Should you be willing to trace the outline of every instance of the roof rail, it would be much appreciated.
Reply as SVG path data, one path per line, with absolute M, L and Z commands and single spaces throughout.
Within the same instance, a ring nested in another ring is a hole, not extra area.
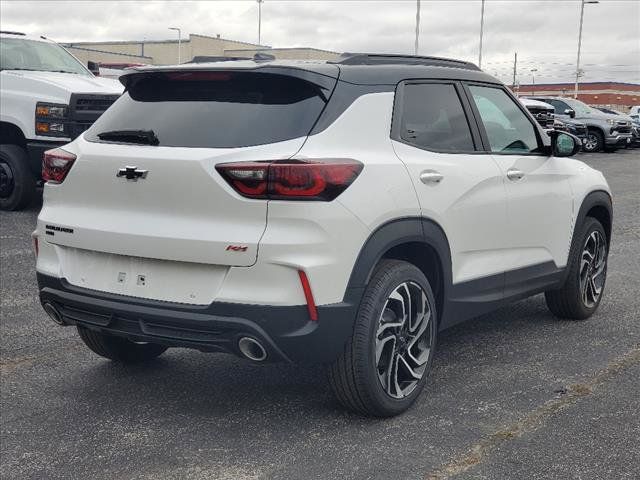
M 10 31 L 0 31 L 0 34 L 6 34 L 15 35 L 26 36 L 26 34 L 22 32 Z
M 195 63 L 208 63 L 219 62 L 232 61 L 247 60 L 251 60 L 251 57 L 241 57 L 233 56 L 235 57 L 213 56 L 194 56 L 192 60 L 185 62 L 190 64 Z
M 277 58 L 273 55 L 268 53 L 262 52 L 258 52 L 254 54 L 253 59 L 256 62 L 267 61 L 271 61 L 276 59 Z
M 481 71 L 474 63 L 451 59 L 436 57 L 390 54 L 347 53 L 345 51 L 338 60 L 326 62 L 341 65 L 414 65 L 437 66 L 460 68 Z

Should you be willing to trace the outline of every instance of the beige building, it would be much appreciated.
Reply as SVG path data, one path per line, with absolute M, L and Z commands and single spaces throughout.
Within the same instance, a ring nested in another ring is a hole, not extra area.
M 251 57 L 258 52 L 268 53 L 282 59 L 315 59 L 330 60 L 336 58 L 340 55 L 336 52 L 311 48 L 276 48 L 221 38 L 219 35 L 215 37 L 193 34 L 189 34 L 188 39 L 181 40 L 180 45 L 177 39 L 167 40 L 121 41 L 95 42 L 76 42 L 63 44 L 67 49 L 84 63 L 91 61 L 101 63 L 135 63 L 159 65 L 174 64 L 178 63 L 179 53 L 182 62 L 187 62 L 198 56 L 221 57 Z

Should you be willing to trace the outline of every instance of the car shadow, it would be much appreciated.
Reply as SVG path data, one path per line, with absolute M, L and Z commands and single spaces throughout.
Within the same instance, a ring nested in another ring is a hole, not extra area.
M 90 357 L 90 367 L 73 370 L 74 374 L 64 382 L 65 395 L 77 402 L 86 403 L 97 409 L 123 413 L 144 408 L 158 415 L 173 415 L 177 412 L 188 417 L 225 418 L 231 416 L 273 415 L 286 416 L 290 422 L 307 418 L 327 416 L 350 417 L 364 423 L 377 421 L 346 413 L 332 395 L 322 366 L 275 364 L 257 364 L 225 354 L 206 354 L 184 349 L 171 349 L 155 361 L 134 365 L 123 365 L 101 360 L 95 361 L 95 356 Z M 438 349 L 434 359 L 432 376 L 440 377 L 439 369 L 464 368 L 464 363 L 473 362 L 475 358 L 495 354 L 497 344 L 503 344 L 537 334 L 542 326 L 552 327 L 558 323 L 545 308 L 543 298 L 535 297 L 463 323 L 440 333 Z

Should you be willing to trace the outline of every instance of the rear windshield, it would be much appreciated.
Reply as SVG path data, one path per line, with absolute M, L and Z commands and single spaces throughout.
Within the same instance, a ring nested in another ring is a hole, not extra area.
M 218 148 L 233 148 L 279 142 L 305 136 L 309 133 L 325 105 L 325 99 L 318 86 L 303 80 L 285 75 L 246 72 L 173 72 L 141 75 L 138 79 L 134 78 L 126 92 L 102 115 L 85 135 L 88 141 L 101 142 L 99 135 L 113 131 L 152 131 L 162 146 Z

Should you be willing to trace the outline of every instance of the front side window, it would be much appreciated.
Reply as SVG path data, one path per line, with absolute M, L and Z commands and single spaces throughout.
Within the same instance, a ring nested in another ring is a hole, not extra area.
M 454 86 L 449 84 L 424 83 L 426 84 L 409 84 L 405 86 L 403 99 L 400 137 L 408 143 L 428 150 L 443 151 L 474 151 L 474 144 L 467 120 L 459 97 Z
M 565 115 L 565 111 L 572 108 L 564 102 L 563 102 L 559 100 L 550 100 L 546 101 L 545 99 L 545 102 L 551 104 L 554 108 L 556 114 L 558 114 Z
M 505 153 L 531 153 L 539 151 L 540 147 L 534 126 L 526 115 L 506 93 L 500 88 L 477 86 L 470 86 L 469 88 L 485 128 L 492 152 Z

